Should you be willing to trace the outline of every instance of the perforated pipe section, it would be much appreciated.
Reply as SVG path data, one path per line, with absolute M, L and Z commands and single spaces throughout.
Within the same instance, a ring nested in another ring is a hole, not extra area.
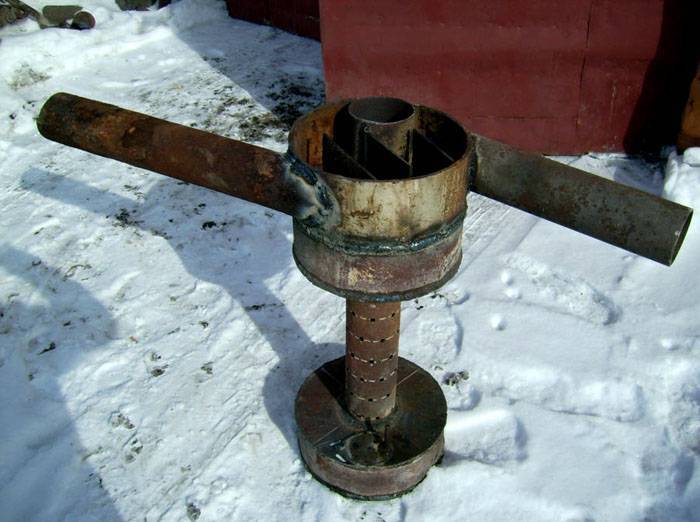
M 393 411 L 396 400 L 396 384 L 398 364 L 398 355 L 400 320 L 400 302 L 384 303 L 370 303 L 346 300 L 346 332 L 345 391 L 347 407 L 351 414 L 362 420 L 378 420 L 387 416 Z

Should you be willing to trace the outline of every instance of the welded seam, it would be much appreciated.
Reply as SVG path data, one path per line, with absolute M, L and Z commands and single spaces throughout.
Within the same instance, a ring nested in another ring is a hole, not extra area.
M 312 168 L 298 158 L 292 151 L 288 150 L 283 158 L 286 181 L 295 189 L 299 199 L 297 208 L 293 217 L 310 229 L 319 228 L 327 230 L 336 226 L 340 223 L 340 206 L 333 192 L 324 179 Z
M 398 387 L 401 384 L 407 380 L 415 374 L 416 374 L 418 370 L 416 369 L 408 375 L 399 381 L 396 386 Z
M 306 226 L 305 222 L 297 218 L 296 222 L 299 226 L 299 231 L 315 241 L 323 244 L 332 250 L 338 251 L 350 255 L 395 255 L 405 253 L 414 253 L 452 238 L 453 234 L 461 232 L 463 222 L 466 214 L 466 210 L 461 212 L 455 219 L 443 225 L 436 231 L 419 238 L 407 241 L 384 239 L 363 240 L 355 237 L 351 238 L 337 233 L 330 233 L 326 230 L 321 232 L 316 226 Z

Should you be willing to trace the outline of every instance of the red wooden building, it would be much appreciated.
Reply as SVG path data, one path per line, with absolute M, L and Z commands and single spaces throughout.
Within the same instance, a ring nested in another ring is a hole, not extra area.
M 696 0 L 394 0 L 320 0 L 293 0 L 229 0 L 230 15 L 277 26 L 305 36 L 316 37 L 320 28 L 328 99 L 385 94 L 436 107 L 456 117 L 469 129 L 525 149 L 549 153 L 576 153 L 590 151 L 656 152 L 662 145 L 674 143 L 700 52 L 700 3 Z

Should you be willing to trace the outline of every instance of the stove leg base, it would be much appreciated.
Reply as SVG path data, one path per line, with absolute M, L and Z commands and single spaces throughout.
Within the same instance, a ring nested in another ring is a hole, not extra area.
M 414 489 L 425 477 L 429 470 L 443 455 L 444 442 L 443 433 L 446 417 L 446 404 L 444 396 L 437 382 L 424 370 L 407 360 L 399 358 L 397 398 L 395 411 L 384 419 L 370 421 L 357 419 L 348 413 L 344 404 L 344 388 L 345 368 L 344 357 L 327 363 L 313 373 L 302 386 L 297 397 L 295 411 L 299 434 L 299 447 L 306 466 L 316 479 L 343 495 L 360 500 L 382 500 L 397 497 Z

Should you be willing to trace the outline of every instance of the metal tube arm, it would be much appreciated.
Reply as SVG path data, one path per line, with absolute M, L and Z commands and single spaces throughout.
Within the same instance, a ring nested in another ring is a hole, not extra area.
M 471 158 L 470 165 L 470 190 L 668 266 L 672 264 L 681 246 L 692 217 L 692 209 L 641 191 L 548 159 L 538 155 L 525 153 L 504 144 L 470 133 Z
M 288 153 L 284 155 L 262 148 L 96 101 L 65 93 L 56 93 L 46 102 L 41 111 L 37 122 L 38 130 L 44 137 L 60 143 L 214 190 L 274 209 L 295 217 L 311 226 L 332 226 L 338 222 L 337 201 L 321 177 Z

